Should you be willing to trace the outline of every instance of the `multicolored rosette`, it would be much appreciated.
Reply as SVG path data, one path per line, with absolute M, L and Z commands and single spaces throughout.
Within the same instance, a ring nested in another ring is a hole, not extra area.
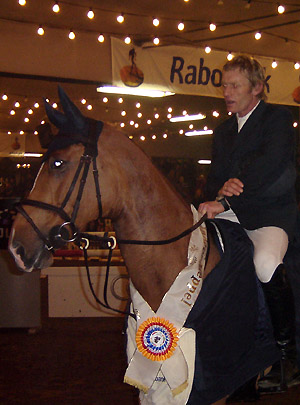
M 176 329 L 173 324 L 163 318 L 156 317 L 149 318 L 141 324 L 136 334 L 136 342 L 138 350 L 147 358 L 153 361 L 163 361 L 167 359 L 172 356 L 174 352 L 177 345 L 178 339 L 178 333 Z

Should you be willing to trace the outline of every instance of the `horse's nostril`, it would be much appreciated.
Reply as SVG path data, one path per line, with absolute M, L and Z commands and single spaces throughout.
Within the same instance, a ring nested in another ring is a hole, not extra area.
M 21 245 L 20 244 L 16 250 L 16 253 L 21 257 L 19 258 L 24 258 L 25 254 L 25 250 L 23 246 Z

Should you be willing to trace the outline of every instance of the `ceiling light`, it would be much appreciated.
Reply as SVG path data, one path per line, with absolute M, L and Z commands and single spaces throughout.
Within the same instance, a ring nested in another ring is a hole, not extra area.
M 179 31 L 183 31 L 185 26 L 184 27 L 184 23 L 182 22 L 180 22 L 177 27 Z
M 39 103 L 37 101 L 34 105 L 34 108 L 39 108 Z
M 137 114 L 138 118 L 141 118 L 142 117 L 142 113 L 140 112 Z
M 3 93 L 2 98 L 5 102 L 8 98 L 9 97 L 5 94 L 4 95 Z
M 174 95 L 174 93 L 168 91 L 154 90 L 139 88 L 128 87 L 106 86 L 101 86 L 103 87 L 98 87 L 97 90 L 99 92 L 117 94 L 126 94 L 142 96 L 151 97 L 163 97 L 167 96 Z
M 155 18 L 153 18 L 153 24 L 156 28 L 158 26 L 160 22 L 159 23 L 159 19 Z
M 168 110 L 169 114 L 170 113 L 173 111 L 172 107 L 169 107 Z
M 52 8 L 53 12 L 58 13 L 60 10 L 60 6 L 59 8 L 58 2 L 55 2 L 55 3 Z
M 120 127 L 123 127 L 121 128 L 125 127 L 125 123 L 123 122 L 121 122 L 120 125 Z
M 227 55 L 227 60 L 229 61 L 233 59 L 233 55 L 230 51 Z
M 209 26 L 210 31 L 212 31 L 212 32 L 216 30 L 217 27 L 216 26 L 214 23 L 211 23 Z
M 124 22 L 124 14 L 123 13 L 119 15 L 118 14 L 117 20 L 120 24 Z
M 131 39 L 128 35 L 127 37 L 125 37 L 124 41 L 126 44 L 130 44 L 131 43 Z
M 180 122 L 185 121 L 200 120 L 204 119 L 207 117 L 203 114 L 199 113 L 200 114 L 190 115 L 187 114 L 183 116 L 174 117 L 170 118 L 170 122 Z
M 145 141 L 146 137 L 145 139 L 145 136 L 141 135 L 143 136 L 140 136 L 140 140 Z
M 126 116 L 126 111 L 124 109 L 121 113 L 122 116 Z
M 87 102 L 85 98 L 83 98 L 82 100 L 81 98 L 81 102 L 84 106 L 86 103 Z
M 104 35 L 102 34 L 101 33 L 98 37 L 98 42 L 103 43 L 105 39 Z
M 197 163 L 202 164 L 211 164 L 211 160 L 205 159 L 201 159 L 197 161 L 199 162 Z
M 44 30 L 40 25 L 37 31 L 38 35 L 42 36 L 43 34 L 44 36 Z
M 211 52 L 211 47 L 210 46 L 206 46 L 205 49 L 205 51 L 207 54 Z
M 279 14 L 283 14 L 285 11 L 285 7 L 282 5 L 278 5 L 278 6 L 277 10 Z
M 135 123 L 132 119 L 129 123 L 132 127 Z
M 159 118 L 159 114 L 157 113 L 155 113 L 154 118 L 157 119 Z
M 123 101 L 124 101 L 122 97 L 121 96 L 118 100 L 119 103 L 123 103 Z
M 140 126 L 138 125 L 140 124 L 136 123 L 134 124 L 135 128 L 138 128 Z
M 273 60 L 272 65 L 271 65 L 274 70 L 278 65 L 279 64 L 275 61 L 277 60 Z
M 14 105 L 17 109 L 18 108 L 20 107 L 20 104 L 17 100 Z
M 75 33 L 71 30 L 70 29 L 69 35 L 69 39 L 74 40 L 75 38 Z
M 34 157 L 38 158 L 43 156 L 43 154 L 41 153 L 35 153 L 25 152 L 24 155 L 24 157 Z
M 104 97 L 102 101 L 105 103 L 106 103 L 110 100 L 106 97 Z
M 13 109 L 10 111 L 10 115 L 15 115 L 15 111 Z
M 95 15 L 94 14 L 93 10 L 90 8 L 87 14 L 87 16 L 89 19 L 93 19 Z
M 156 37 L 153 39 L 153 43 L 156 45 L 159 45 L 160 41 L 158 37 Z
M 256 32 L 254 38 L 255 36 L 256 41 L 257 40 L 261 39 L 262 35 L 261 32 Z
M 219 115 L 220 115 L 218 111 L 213 111 L 212 115 L 215 117 L 219 117 Z
M 298 62 L 297 61 L 294 65 L 294 67 L 297 71 L 300 67 L 300 63 Z
M 294 121 L 293 126 L 295 129 L 298 125 L 298 123 L 296 122 L 295 123 Z
M 93 108 L 91 104 L 90 103 L 87 107 L 87 108 L 89 111 L 93 109 L 91 108 Z
M 24 6 L 26 5 L 26 0 L 20 0 L 18 1 L 19 5 Z
M 156 135 L 154 133 L 152 136 L 153 141 L 154 140 L 156 139 Z
M 213 134 L 213 130 L 193 130 L 195 131 L 191 131 L 185 132 L 185 136 L 194 136 L 209 135 Z
M 147 121 L 148 126 L 149 125 L 150 125 L 152 121 L 149 119 Z
M 141 106 L 140 102 L 137 102 L 136 104 L 136 108 L 140 108 Z

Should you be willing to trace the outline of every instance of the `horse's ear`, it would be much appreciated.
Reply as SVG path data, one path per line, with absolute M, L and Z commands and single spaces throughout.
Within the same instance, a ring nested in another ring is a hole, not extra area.
M 69 122 L 72 122 L 73 124 L 80 132 L 84 130 L 86 126 L 86 119 L 75 105 L 69 98 L 61 86 L 58 86 L 58 92 L 62 107 L 65 114 Z
M 44 100 L 44 104 L 46 112 L 47 115 L 49 119 L 57 128 L 61 129 L 67 126 L 68 122 L 68 120 L 66 116 L 62 113 L 51 106 L 45 98 Z

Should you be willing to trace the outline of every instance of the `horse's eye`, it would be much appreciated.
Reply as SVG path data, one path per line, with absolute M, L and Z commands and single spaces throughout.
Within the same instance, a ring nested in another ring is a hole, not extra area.
M 57 168 L 61 168 L 63 166 L 64 162 L 63 160 L 54 160 L 52 164 L 52 166 L 54 169 Z

